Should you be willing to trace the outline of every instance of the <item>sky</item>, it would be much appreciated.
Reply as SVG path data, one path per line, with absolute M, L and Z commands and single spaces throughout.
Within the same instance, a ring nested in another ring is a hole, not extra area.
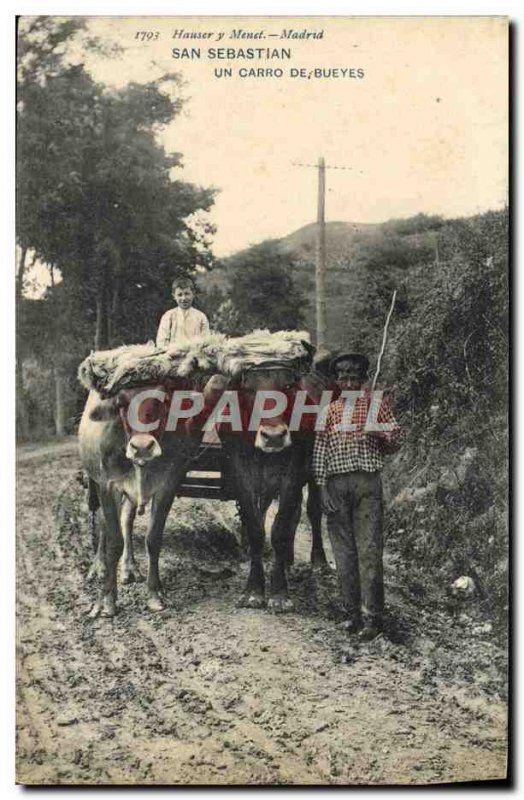
M 343 18 L 95 17 L 90 20 L 91 31 L 106 41 L 117 41 L 125 50 L 118 59 L 90 58 L 85 62 L 96 78 L 110 85 L 150 80 L 167 71 L 179 71 L 184 79 L 185 110 L 161 135 L 166 148 L 182 153 L 184 166 L 177 177 L 220 190 L 210 217 L 217 227 L 214 249 L 220 257 L 267 238 L 281 237 L 316 219 L 316 168 L 308 166 L 324 156 L 327 164 L 326 220 L 377 222 L 419 213 L 464 216 L 503 206 L 507 199 L 508 119 L 507 96 L 507 23 L 504 17 L 349 17 Z M 285 47 L 292 50 L 291 60 L 212 60 L 207 57 L 209 48 Z M 290 77 L 289 69 L 362 69 L 365 77 Z M 239 68 L 282 68 L 283 77 L 240 77 Z M 289 29 L 321 33 L 323 38 L 281 39 L 270 35 Z M 201 59 L 173 59 L 172 48 L 201 47 Z M 212 33 L 209 39 L 172 38 L 174 31 Z M 261 34 L 266 38 L 243 40 L 230 38 L 234 29 Z M 158 38 L 148 42 L 135 37 L 142 31 L 158 32 Z M 233 68 L 232 78 L 215 77 L 215 68 Z
M 119 43 L 122 53 L 109 59 L 79 51 L 73 57 L 83 61 L 95 78 L 111 87 L 152 80 L 174 70 L 183 76 L 183 112 L 159 134 L 166 150 L 183 153 L 183 169 L 173 170 L 173 177 L 219 190 L 209 218 L 217 226 L 212 249 L 222 257 L 268 238 L 280 238 L 317 219 L 317 163 L 320 155 L 326 160 L 326 220 L 371 223 L 423 213 L 449 217 L 466 216 L 503 206 L 508 200 L 508 87 L 507 20 L 503 17 L 201 17 L 90 16 L 89 31 L 107 44 Z M 209 48 L 249 48 L 291 49 L 291 59 L 209 59 Z M 38 263 L 32 268 L 30 296 L 39 296 L 50 280 L 46 268 Z M 200 58 L 173 58 L 172 49 L 200 47 Z M 322 37 L 279 39 L 283 30 L 318 34 Z M 331 77 L 292 77 L 291 69 L 310 75 L 312 70 L 331 70 Z M 179 31 L 210 34 L 208 38 L 188 39 L 173 34 Z M 239 70 L 254 69 L 263 71 L 263 77 L 241 76 Z M 263 37 L 231 39 L 234 30 Z M 232 69 L 232 77 L 216 77 L 215 70 Z M 266 71 L 281 67 L 283 77 L 271 77 Z M 348 77 L 348 70 L 363 71 L 363 77 Z

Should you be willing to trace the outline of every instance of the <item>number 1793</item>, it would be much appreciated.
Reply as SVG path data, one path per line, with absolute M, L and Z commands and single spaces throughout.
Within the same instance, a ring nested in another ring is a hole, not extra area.
M 143 41 L 147 41 L 154 40 L 158 39 L 160 35 L 158 31 L 137 31 L 134 38 Z

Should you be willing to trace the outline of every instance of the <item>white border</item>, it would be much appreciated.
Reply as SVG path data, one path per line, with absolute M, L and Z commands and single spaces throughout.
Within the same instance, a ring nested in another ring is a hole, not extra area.
M 7 383 L 0 397 L 3 425 L 1 454 L 4 467 L 1 487 L 2 545 L 0 582 L 3 642 L 0 681 L 0 707 L 3 711 L 0 729 L 0 785 L 2 798 L 19 795 L 21 788 L 14 786 L 14 479 L 13 471 L 14 453 L 14 272 L 11 268 L 14 254 L 14 108 L 15 14 L 92 15 L 239 15 L 334 15 L 338 16 L 361 15 L 452 15 L 494 15 L 509 16 L 515 26 L 514 37 L 518 40 L 519 24 L 523 17 L 520 4 L 513 0 L 503 3 L 486 0 L 463 2 L 459 0 L 443 0 L 439 2 L 407 1 L 388 4 L 374 0 L 355 3 L 305 0 L 268 0 L 253 2 L 227 0 L 219 5 L 210 1 L 174 2 L 159 0 L 149 3 L 136 0 L 101 2 L 23 0 L 17 4 L 7 0 L 0 11 L 1 49 L 3 88 L 1 96 L 4 107 L 2 117 L 2 176 L 7 184 L 1 194 L 2 200 L 3 284 L 0 319 L 1 328 L 2 380 Z M 518 321 L 523 298 L 522 281 L 518 281 L 518 250 L 517 233 L 523 220 L 521 212 L 514 220 L 514 281 L 513 312 L 516 326 L 514 375 L 515 383 L 514 411 L 516 415 L 522 393 L 524 369 L 523 326 Z M 516 596 L 522 562 L 520 557 L 514 566 L 514 627 L 517 634 L 521 597 Z M 514 755 L 514 766 L 524 763 L 524 748 L 522 734 L 514 742 L 518 748 Z M 518 98 L 521 69 L 515 56 L 514 67 L 514 103 Z M 514 501 L 524 493 L 523 471 L 516 475 Z M 177 795 L 192 798 L 209 794 L 210 790 L 178 790 Z M 514 681 L 521 663 L 519 640 L 515 645 Z M 514 150 L 518 145 L 518 108 L 515 109 Z M 515 457 L 522 442 L 521 430 L 515 430 Z M 521 718 L 523 692 L 514 711 L 516 720 Z M 514 198 L 519 196 L 521 172 L 515 176 Z M 77 794 L 81 789 L 60 790 L 61 797 Z M 514 529 L 514 556 L 518 556 L 516 544 L 518 529 L 516 517 Z M 428 790 L 410 790 L 410 797 L 423 796 Z M 274 797 L 277 790 L 257 792 L 258 796 Z M 120 791 L 119 797 L 135 794 L 131 789 Z M 366 790 L 349 788 L 353 796 Z M 386 794 L 386 790 L 374 790 L 373 796 Z M 98 796 L 108 795 L 111 789 L 98 791 Z M 143 788 L 143 792 L 153 795 L 154 790 Z M 459 786 L 446 792 L 462 792 Z M 297 791 L 299 795 L 309 796 L 310 792 Z M 329 789 L 318 789 L 322 794 Z

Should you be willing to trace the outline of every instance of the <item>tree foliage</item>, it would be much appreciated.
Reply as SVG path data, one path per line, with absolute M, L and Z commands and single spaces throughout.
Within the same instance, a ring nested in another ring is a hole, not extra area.
M 27 321 L 35 309 L 23 300 L 26 256 L 29 251 L 63 280 L 39 301 L 47 306 L 40 317 L 50 320 L 51 339 L 47 357 L 59 370 L 64 371 L 64 353 L 152 338 L 159 318 L 170 298 L 170 284 L 174 273 L 191 274 L 197 266 L 208 268 L 214 263 L 210 247 L 211 224 L 201 216 L 212 205 L 214 192 L 177 179 L 176 173 L 182 162 L 180 153 L 167 153 L 156 137 L 162 127 L 174 121 L 181 110 L 179 75 L 170 73 L 145 84 L 132 83 L 115 90 L 96 82 L 81 63 L 72 63 L 70 53 L 86 47 L 100 48 L 100 43 L 89 39 L 83 18 L 42 17 L 23 19 L 19 31 L 17 142 L 17 239 L 21 252 L 17 286 L 20 359 L 42 348 L 38 330 Z
M 173 178 L 173 170 L 181 165 L 181 154 L 164 152 L 155 135 L 161 127 L 173 121 L 182 109 L 178 92 L 180 77 L 172 73 L 143 85 L 131 84 L 114 91 L 96 83 L 82 65 L 63 62 L 64 47 L 83 27 L 82 21 L 38 18 L 20 36 L 20 66 L 18 132 L 18 239 L 21 246 L 33 249 L 40 260 L 59 268 L 64 280 L 72 280 L 87 288 L 92 310 L 117 311 L 110 319 L 116 335 L 121 321 L 128 334 L 128 320 L 118 317 L 120 296 L 140 295 L 144 283 L 166 285 L 173 270 L 191 272 L 197 263 L 210 265 L 207 231 L 189 224 L 188 218 L 211 205 L 214 193 Z
M 445 224 L 439 233 L 440 264 L 431 270 L 421 266 L 411 277 L 410 313 L 395 322 L 391 344 L 390 376 L 396 386 L 397 406 L 406 424 L 407 440 L 391 480 L 399 488 L 414 468 L 419 479 L 412 486 L 433 487 L 419 502 L 398 508 L 390 518 L 391 547 L 403 555 L 409 567 L 409 580 L 423 578 L 429 594 L 463 574 L 474 577 L 482 606 L 492 616 L 504 618 L 507 612 L 508 397 L 509 339 L 508 298 L 508 250 L 509 222 L 507 209 Z M 472 460 L 462 477 L 457 466 L 468 454 Z
M 395 371 L 404 403 L 409 405 L 418 418 L 436 404 L 450 410 L 442 421 L 447 426 L 469 410 L 487 418 L 494 408 L 503 408 L 507 400 L 508 348 L 508 212 L 492 212 L 481 216 L 448 224 L 440 235 L 441 262 L 438 269 L 417 272 L 411 299 L 412 313 L 397 326 L 395 343 L 396 357 Z
M 228 286 L 226 304 L 220 308 L 216 318 L 216 323 L 220 329 L 230 333 L 243 333 L 258 328 L 267 328 L 272 331 L 298 328 L 303 325 L 305 308 L 308 302 L 305 296 L 293 278 L 294 259 L 281 250 L 277 241 L 268 240 L 228 259 L 225 266 Z

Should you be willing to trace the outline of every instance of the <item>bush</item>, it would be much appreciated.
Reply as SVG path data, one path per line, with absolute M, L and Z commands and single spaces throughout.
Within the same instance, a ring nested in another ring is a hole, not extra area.
M 477 584 L 483 610 L 502 621 L 507 611 L 507 566 L 508 544 L 507 517 L 508 487 L 507 463 L 508 453 L 507 416 L 508 390 L 508 212 L 492 212 L 472 219 L 449 224 L 439 231 L 439 247 L 442 259 L 438 268 L 412 282 L 419 290 L 411 294 L 409 315 L 398 321 L 392 343 L 393 359 L 392 375 L 397 388 L 397 407 L 407 428 L 406 444 L 391 483 L 398 488 L 407 484 L 407 471 L 419 464 L 420 477 L 412 486 L 435 486 L 420 502 L 404 503 L 393 509 L 389 521 L 390 547 L 402 555 L 412 574 L 423 578 L 430 596 L 433 588 L 447 586 L 461 574 L 471 575 Z M 475 460 L 454 484 L 448 480 L 469 448 L 475 449 Z

